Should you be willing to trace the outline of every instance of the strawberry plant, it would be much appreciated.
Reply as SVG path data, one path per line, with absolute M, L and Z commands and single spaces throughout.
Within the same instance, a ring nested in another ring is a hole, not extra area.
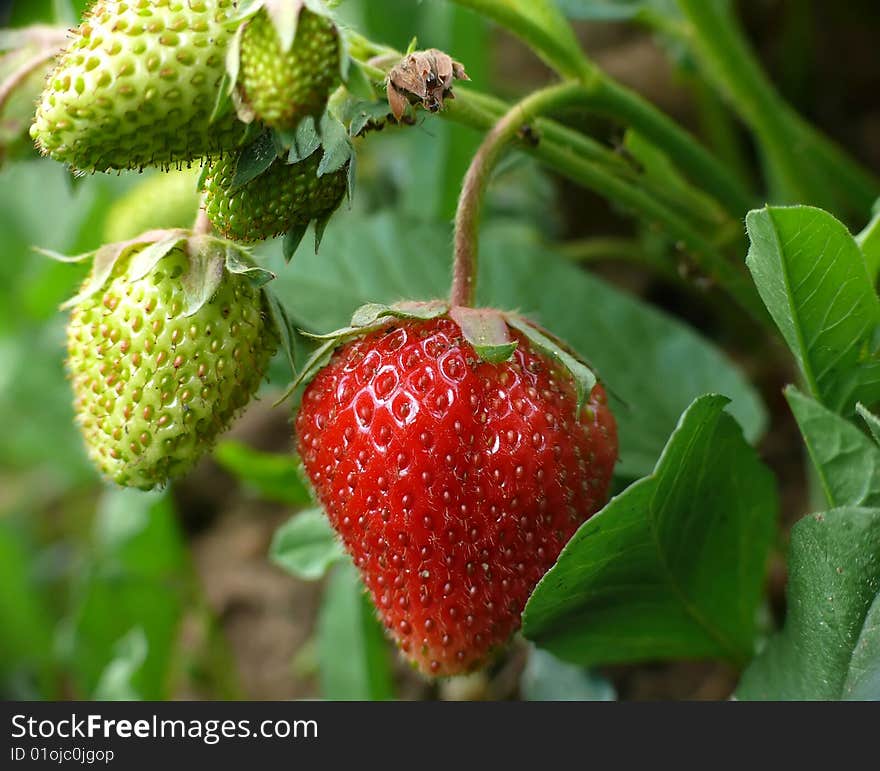
M 0 534 L 0 685 L 11 694 L 92 698 L 236 697 L 609 699 L 644 696 L 635 684 L 659 669 L 674 683 L 659 696 L 754 699 L 880 699 L 880 177 L 808 118 L 790 83 L 776 84 L 741 20 L 746 10 L 727 0 L 128 0 L 16 3 L 0 37 L 0 157 L 7 260 L 0 318 L 1 414 L 13 442 L 3 452 Z M 690 110 L 676 115 L 622 81 L 586 41 L 608 22 L 650 44 L 651 56 L 676 72 Z M 241 653 L 256 629 L 280 651 L 281 674 L 260 676 Z M 270 624 L 234 621 L 242 606 L 266 610 L 288 593 Z M 704 673 L 702 690 L 682 690 L 693 673 Z M 294 674 L 302 690 L 276 690 Z M 795 8 L 785 23 L 808 24 Z

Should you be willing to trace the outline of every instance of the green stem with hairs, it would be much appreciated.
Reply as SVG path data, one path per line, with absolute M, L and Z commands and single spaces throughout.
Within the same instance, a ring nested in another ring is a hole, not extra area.
M 650 224 L 661 227 L 690 252 L 696 264 L 754 318 L 765 324 L 769 322 L 766 310 L 746 272 L 742 263 L 731 264 L 713 240 L 716 233 L 705 237 L 694 223 L 641 189 L 631 177 L 629 166 L 623 159 L 582 134 L 546 118 L 536 118 L 534 123 L 539 140 L 536 145 L 524 145 L 523 149 L 567 178 L 597 193 L 635 213 Z M 455 99 L 448 102 L 440 117 L 482 131 L 490 131 L 510 108 L 502 101 L 469 89 L 457 88 Z M 578 83 L 568 83 L 561 87 L 567 90 L 567 98 L 555 106 L 580 104 L 582 89 Z M 385 71 L 368 64 L 361 64 L 366 74 L 378 82 L 384 80 Z
M 514 106 L 492 127 L 474 156 L 464 179 L 455 218 L 454 255 L 453 279 L 450 299 L 452 306 L 473 306 L 475 301 L 478 260 L 479 227 L 483 201 L 490 176 L 505 150 L 535 117 L 571 103 L 579 98 L 579 89 L 576 84 L 564 83 L 536 91 Z
M 472 9 L 494 20 L 516 35 L 562 76 L 579 80 L 585 89 L 582 106 L 637 130 L 657 146 L 696 183 L 717 198 L 733 217 L 742 218 L 757 202 L 733 172 L 704 147 L 695 137 L 641 96 L 614 80 L 589 59 L 581 49 L 570 25 L 552 3 L 542 0 L 452 0 L 458 4 Z

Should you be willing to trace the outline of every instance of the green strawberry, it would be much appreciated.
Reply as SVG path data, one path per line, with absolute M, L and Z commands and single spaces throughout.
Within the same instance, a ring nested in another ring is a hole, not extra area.
M 150 230 L 164 228 L 184 228 L 195 220 L 198 213 L 200 201 L 198 185 L 200 169 L 188 169 L 179 171 L 158 172 L 140 182 L 124 195 L 117 199 L 108 210 L 103 231 L 103 243 L 115 243 L 130 239 Z
M 72 380 L 77 418 L 90 456 L 103 474 L 118 484 L 147 490 L 189 470 L 252 398 L 262 380 L 279 341 L 279 331 L 268 295 L 258 284 L 272 274 L 248 265 L 246 251 L 212 236 L 190 235 L 185 231 L 155 231 L 135 240 L 105 247 L 95 252 L 93 272 L 80 294 L 67 304 L 74 307 L 68 327 L 68 369 Z
M 239 157 L 232 155 L 214 162 L 208 170 L 205 185 L 205 208 L 209 219 L 216 230 L 227 238 L 247 243 L 259 241 L 290 232 L 297 232 L 300 238 L 311 221 L 324 222 L 338 207 L 347 192 L 348 166 L 318 176 L 324 153 L 318 149 L 306 158 L 291 164 L 280 158 L 273 161 L 266 171 L 242 185 L 235 185 Z
M 341 42 L 338 29 L 321 4 L 315 0 L 258 0 L 247 9 L 254 14 L 240 27 L 237 61 L 233 61 L 231 75 L 237 76 L 237 100 L 240 118 L 249 121 L 256 118 L 267 126 L 281 130 L 294 129 L 302 119 L 308 116 L 318 117 L 325 109 L 330 93 L 340 81 L 343 58 Z
M 30 132 L 42 152 L 81 171 L 98 171 L 179 165 L 241 145 L 247 130 L 231 111 L 211 122 L 225 70 L 225 56 L 233 34 L 227 24 L 236 6 L 231 0 L 95 0 L 49 78 Z

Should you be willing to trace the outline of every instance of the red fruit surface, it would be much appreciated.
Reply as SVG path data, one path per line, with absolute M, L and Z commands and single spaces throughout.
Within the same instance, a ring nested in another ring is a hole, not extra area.
M 617 454 L 616 425 L 601 384 L 596 386 L 578 418 L 573 380 L 568 372 L 535 351 L 520 333 L 511 331 L 520 344 L 509 362 L 498 365 L 481 362 L 454 322 L 447 318 L 400 322 L 342 346 L 306 389 L 296 424 L 299 453 L 320 500 L 363 577 L 381 617 L 402 650 L 425 673 L 436 676 L 458 674 L 476 668 L 517 629 L 528 597 L 577 528 L 605 503 Z

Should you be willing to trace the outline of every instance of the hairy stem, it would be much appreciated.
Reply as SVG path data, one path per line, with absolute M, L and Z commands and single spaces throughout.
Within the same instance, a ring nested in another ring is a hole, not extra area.
M 474 305 L 478 263 L 478 249 L 480 217 L 488 181 L 504 151 L 535 117 L 579 98 L 580 90 L 578 84 L 564 83 L 535 92 L 511 108 L 490 130 L 471 162 L 463 183 L 455 218 L 454 256 L 453 279 L 450 299 L 453 306 L 470 306 Z
M 765 309 L 741 261 L 731 265 L 713 240 L 720 231 L 716 228 L 711 234 L 704 234 L 699 224 L 668 206 L 640 188 L 638 178 L 633 177 L 630 166 L 620 157 L 583 134 L 546 118 L 537 118 L 534 122 L 540 140 L 537 145 L 525 145 L 523 149 L 567 178 L 597 193 L 628 210 L 651 225 L 659 226 L 693 253 L 694 261 L 749 314 L 772 329 Z M 469 89 L 457 88 L 455 100 L 448 102 L 445 110 L 438 114 L 442 118 L 482 131 L 489 132 L 510 108 L 501 100 Z M 368 64 L 363 66 L 368 76 L 382 82 L 385 72 Z M 569 105 L 579 101 L 573 97 Z M 571 83 L 564 88 L 576 88 Z
M 199 210 L 192 228 L 193 235 L 210 235 L 213 231 L 213 227 L 205 208 L 205 198 L 203 195 L 200 205 Z
M 732 216 L 741 219 L 756 201 L 736 175 L 701 144 L 696 138 L 644 98 L 614 80 L 585 55 L 565 18 L 548 5 L 527 0 L 453 0 L 458 4 L 472 9 L 494 20 L 519 37 L 563 77 L 579 79 L 585 89 L 583 106 L 639 131 L 666 153 L 691 179 L 718 199 Z

